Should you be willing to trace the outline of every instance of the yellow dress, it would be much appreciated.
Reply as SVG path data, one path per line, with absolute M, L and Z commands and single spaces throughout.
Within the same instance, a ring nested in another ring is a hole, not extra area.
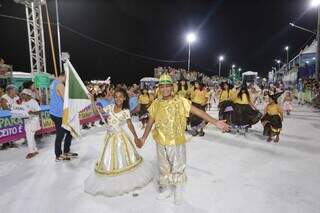
M 207 104 L 208 97 L 209 97 L 207 92 L 203 90 L 204 91 L 201 91 L 197 89 L 195 90 L 194 90 L 191 96 L 191 98 L 192 102 L 198 104 L 203 105 Z
M 155 127 L 152 133 L 154 138 L 156 142 L 162 145 L 178 145 L 185 144 L 186 140 L 185 135 L 185 130 L 187 123 L 187 118 L 189 115 L 191 107 L 191 103 L 188 99 L 181 97 L 177 95 L 172 100 L 157 99 L 152 103 L 148 110 L 151 118 L 155 120 Z
M 145 94 L 139 96 L 139 104 L 148 105 L 150 103 L 150 99 L 149 95 L 143 95 Z
M 188 88 L 186 91 L 184 87 L 182 87 L 181 90 L 178 91 L 178 95 L 180 95 L 182 97 L 187 98 L 188 90 Z
M 130 119 L 130 114 L 129 110 L 123 110 L 118 113 L 114 112 L 114 105 L 109 105 L 103 109 L 108 116 L 107 119 L 107 135 L 103 144 L 100 156 L 95 166 L 95 173 L 90 176 L 85 182 L 85 191 L 90 194 L 95 195 L 115 196 L 130 192 L 136 188 L 143 187 L 153 179 L 153 170 L 151 164 L 143 161 L 143 158 L 138 153 L 134 144 L 126 132 L 125 127 L 128 119 Z

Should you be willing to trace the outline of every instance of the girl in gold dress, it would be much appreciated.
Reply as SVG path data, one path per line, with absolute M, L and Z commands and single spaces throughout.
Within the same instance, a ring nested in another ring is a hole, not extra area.
M 95 173 L 89 176 L 85 182 L 84 188 L 87 193 L 94 195 L 103 195 L 111 197 L 121 195 L 145 186 L 152 180 L 154 175 L 152 167 L 150 163 L 144 161 L 142 157 L 137 153 L 135 146 L 128 135 L 124 128 L 126 126 L 128 127 L 134 137 L 135 144 L 139 143 L 136 132 L 132 123 L 129 110 L 128 96 L 125 90 L 120 88 L 115 91 L 114 97 L 115 101 L 115 105 L 113 104 L 108 106 L 103 109 L 107 115 L 107 128 L 108 132 L 102 148 L 100 156 L 95 166 Z

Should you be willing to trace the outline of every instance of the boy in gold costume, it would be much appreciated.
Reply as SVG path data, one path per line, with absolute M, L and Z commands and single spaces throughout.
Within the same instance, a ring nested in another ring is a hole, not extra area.
M 147 126 L 138 146 L 141 148 L 144 144 L 154 124 L 153 137 L 157 145 L 158 162 L 160 175 L 159 179 L 160 189 L 159 199 L 165 199 L 171 197 L 174 191 L 174 200 L 177 205 L 182 204 L 182 186 L 187 180 L 185 171 L 186 165 L 186 145 L 185 131 L 187 123 L 187 119 L 190 113 L 197 115 L 206 121 L 214 125 L 222 131 L 228 131 L 229 127 L 224 121 L 220 121 L 213 118 L 203 111 L 193 106 L 189 100 L 178 95 L 174 95 L 173 81 L 169 75 L 163 74 L 159 80 L 159 89 L 161 94 L 161 98 L 156 99 L 149 108 L 150 117 Z

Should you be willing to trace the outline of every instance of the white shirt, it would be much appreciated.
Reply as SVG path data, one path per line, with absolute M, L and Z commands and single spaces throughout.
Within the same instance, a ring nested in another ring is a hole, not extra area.
M 23 101 L 22 104 L 27 112 L 29 113 L 31 111 L 36 112 L 41 110 L 41 109 L 37 101 L 33 99 L 30 99 L 30 100 L 26 102 L 27 101 Z
M 17 104 L 17 102 L 19 99 L 19 97 L 17 96 L 13 98 L 12 98 L 6 94 L 1 97 L 4 98 L 6 100 L 7 100 L 9 108 L 11 109 L 13 105 Z

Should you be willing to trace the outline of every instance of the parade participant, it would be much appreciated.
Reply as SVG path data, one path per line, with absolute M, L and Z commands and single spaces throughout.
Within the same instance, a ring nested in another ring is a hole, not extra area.
M 208 95 L 204 89 L 204 85 L 198 81 L 196 81 L 194 85 L 194 91 L 191 92 L 191 97 L 192 105 L 204 111 L 205 111 L 208 99 Z M 193 130 L 192 135 L 194 136 L 198 135 L 201 137 L 205 135 L 203 128 L 205 124 L 204 120 L 196 115 L 192 114 L 190 118 L 190 122 L 192 130 Z
M 28 148 L 28 153 L 26 157 L 28 159 L 32 158 L 33 157 L 39 153 L 36 144 L 35 139 L 35 135 L 36 131 L 40 129 L 40 125 L 39 116 L 41 108 L 36 100 L 32 98 L 33 94 L 32 90 L 28 89 L 24 89 L 21 93 L 22 99 L 22 105 L 29 115 L 29 117 L 24 121 L 25 127 L 26 136 Z
M 301 78 L 300 77 L 297 84 L 298 98 L 298 103 L 299 105 L 303 105 L 304 103 L 304 84 Z
M 139 99 L 140 109 L 139 114 L 139 118 L 142 123 L 142 129 L 144 129 L 148 120 L 148 113 L 147 109 L 150 105 L 151 103 L 150 98 L 148 92 L 148 91 L 145 87 L 142 91 L 142 94 L 140 95 L 138 101 Z
M 95 165 L 95 173 L 91 174 L 85 181 L 84 186 L 85 192 L 86 192 L 92 195 L 102 195 L 110 197 L 122 195 L 130 192 L 138 188 L 144 187 L 146 185 L 154 178 L 154 174 L 151 164 L 143 160 L 136 150 L 135 146 L 128 135 L 125 127 L 126 125 L 134 137 L 134 140 L 137 145 L 139 140 L 134 127 L 132 123 L 129 108 L 129 98 L 125 90 L 121 88 L 117 88 L 114 95 L 115 100 L 115 104 L 110 105 L 103 109 L 107 115 L 107 135 L 102 147 L 101 153 L 99 158 Z
M 253 84 L 254 85 L 251 85 L 249 93 L 250 95 L 251 100 L 252 98 L 251 102 L 252 100 L 253 106 L 257 109 L 258 109 L 260 102 L 260 98 L 261 90 L 257 85 Z
M 282 127 L 283 115 L 283 111 L 277 100 L 282 94 L 283 93 L 276 93 L 278 94 L 270 95 L 270 101 L 265 110 L 265 113 L 261 120 L 262 124 L 264 128 L 263 135 L 268 136 L 267 142 L 271 142 L 272 141 L 272 137 L 276 136 L 274 140 L 275 143 L 279 142 L 279 137 Z
M 213 118 L 203 111 L 193 106 L 189 100 L 177 95 L 173 95 L 173 83 L 171 77 L 167 75 L 162 75 L 159 81 L 162 98 L 159 98 L 154 101 L 149 108 L 150 117 L 144 133 L 141 139 L 141 143 L 139 147 L 143 146 L 154 124 L 153 137 L 156 143 L 157 149 L 159 172 L 159 189 L 160 193 L 157 199 L 165 199 L 171 197 L 174 190 L 174 194 L 175 204 L 180 205 L 182 202 L 182 189 L 183 185 L 186 181 L 186 175 L 185 171 L 186 167 L 186 140 L 185 136 L 186 120 L 190 113 L 194 114 L 212 124 L 223 131 L 229 131 L 229 126 L 223 121 L 219 121 Z
M 128 89 L 129 103 L 129 107 L 131 115 L 137 115 L 139 111 L 139 107 L 138 98 L 136 94 L 135 95 L 135 91 L 134 86 L 132 86 Z
M 262 93 L 262 108 L 263 109 L 259 108 L 263 111 L 269 103 L 269 95 L 270 93 L 268 89 L 264 89 Z
M 187 98 L 188 92 L 188 86 L 185 80 L 186 79 L 181 79 L 178 85 L 178 95 L 180 95 L 182 97 Z
M 233 101 L 235 95 L 235 91 L 233 89 L 233 85 L 229 84 L 226 82 L 222 82 L 220 85 L 221 90 L 220 90 L 218 98 L 219 98 L 219 102 L 218 106 L 219 110 L 219 120 L 226 120 L 229 125 L 232 123 Z
M 292 96 L 290 91 L 286 91 L 284 95 L 283 102 L 283 110 L 287 113 L 285 114 L 290 115 L 291 111 L 293 110 L 292 101 Z
M 65 80 L 65 73 L 61 72 L 58 77 L 54 80 L 52 82 L 50 86 L 50 111 L 49 109 L 50 116 L 55 125 L 56 132 L 55 145 L 55 150 L 56 160 L 57 162 L 62 161 L 69 161 L 71 156 L 72 157 L 77 157 L 78 155 L 79 154 L 70 152 L 70 148 L 72 139 L 72 136 L 70 132 L 66 130 L 62 127 L 63 105 L 64 92 L 65 88 L 64 84 Z M 61 149 L 62 141 L 64 138 L 64 147 L 63 154 Z
M 261 117 L 261 113 L 255 108 L 251 101 L 250 95 L 247 88 L 247 84 L 245 80 L 243 82 L 234 100 L 233 99 L 234 105 L 233 103 L 234 109 L 232 119 L 233 124 L 235 124 L 238 128 L 239 129 L 244 129 L 247 131 L 250 126 L 255 124 L 259 121 Z

